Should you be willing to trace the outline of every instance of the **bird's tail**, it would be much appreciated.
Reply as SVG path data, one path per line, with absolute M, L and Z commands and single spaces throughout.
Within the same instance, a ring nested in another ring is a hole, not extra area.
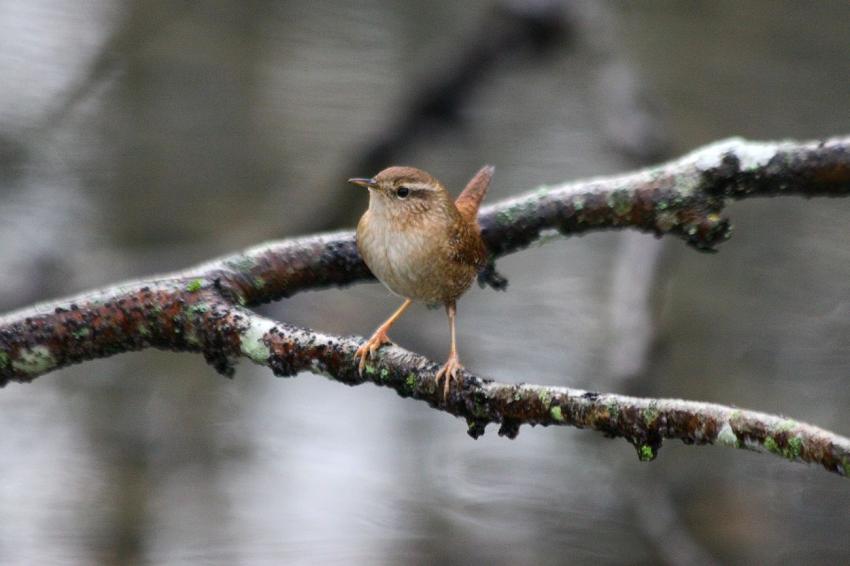
M 495 170 L 494 166 L 485 164 L 468 183 L 455 202 L 456 207 L 464 218 L 470 222 L 475 221 L 481 203 L 486 193 Z

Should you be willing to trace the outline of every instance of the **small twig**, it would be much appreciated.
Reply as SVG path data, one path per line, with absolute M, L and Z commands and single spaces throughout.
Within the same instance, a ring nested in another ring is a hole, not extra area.
M 360 338 L 331 336 L 266 319 L 240 306 L 258 304 L 291 295 L 301 290 L 348 284 L 371 277 L 357 252 L 352 233 L 345 232 L 264 245 L 184 272 L 118 286 L 14 312 L 0 318 L 0 385 L 12 381 L 26 382 L 55 369 L 83 361 L 149 347 L 201 353 L 220 372 L 231 376 L 236 358 L 244 356 L 285 376 L 308 370 L 351 385 L 369 381 L 395 389 L 399 394 L 423 400 L 435 407 L 468 420 L 472 436 L 480 435 L 487 423 L 500 423 L 500 434 L 514 438 L 521 424 L 568 425 L 593 429 L 631 441 L 642 459 L 653 459 L 664 438 L 677 438 L 691 444 L 713 443 L 773 453 L 797 461 L 816 463 L 842 476 L 850 473 L 850 439 L 785 418 L 717 405 L 676 400 L 646 399 L 552 387 L 501 384 L 466 373 L 461 387 L 444 400 L 433 378 L 438 365 L 395 346 L 382 349 L 380 358 L 361 378 L 352 359 Z M 839 196 L 850 194 L 850 137 L 819 143 L 760 143 L 732 140 L 715 144 L 676 161 L 633 174 L 545 188 L 486 208 L 479 217 L 493 258 L 515 251 L 546 237 L 548 230 L 570 235 L 596 229 L 629 227 L 682 237 L 698 249 L 709 249 L 728 236 L 728 222 L 718 215 L 725 199 L 782 194 Z

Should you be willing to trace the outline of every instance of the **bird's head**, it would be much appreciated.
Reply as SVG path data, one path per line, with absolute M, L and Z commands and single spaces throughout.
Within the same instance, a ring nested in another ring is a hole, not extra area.
M 447 205 L 452 205 L 451 197 L 441 183 L 425 171 L 410 167 L 394 166 L 385 169 L 372 178 L 352 178 L 347 181 L 352 184 L 369 189 L 370 195 L 370 210 L 374 214 L 381 214 L 396 220 L 411 220 L 432 213 L 444 213 L 449 209 Z

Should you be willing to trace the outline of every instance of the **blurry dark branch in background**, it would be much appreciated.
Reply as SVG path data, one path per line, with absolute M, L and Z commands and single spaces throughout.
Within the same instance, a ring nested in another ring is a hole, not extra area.
M 166 7 L 143 3 L 128 3 L 122 11 L 119 22 L 111 28 L 112 32 L 103 42 L 98 52 L 88 63 L 86 67 L 57 100 L 43 119 L 38 122 L 37 129 L 44 131 L 53 131 L 62 126 L 64 121 L 70 117 L 79 106 L 124 69 L 131 57 L 141 51 L 162 33 L 164 28 L 176 26 L 190 10 L 190 5 L 184 4 L 170 5 Z
M 609 302 L 613 345 L 609 348 L 608 373 L 618 386 L 645 373 L 650 351 L 655 335 L 654 326 L 650 312 L 650 299 L 663 247 L 662 241 L 649 242 L 633 233 L 624 233 L 621 237 L 613 266 L 612 287 Z M 602 67 L 597 85 L 599 96 L 603 103 L 603 120 L 608 141 L 614 150 L 633 166 L 644 166 L 670 157 L 671 141 L 665 120 L 660 116 L 659 106 L 630 67 L 625 62 L 609 61 Z
M 76 108 L 102 85 L 119 73 L 128 56 L 130 47 L 137 47 L 137 42 L 142 38 L 138 36 L 139 27 L 132 25 L 131 17 L 126 17 L 124 21 L 113 29 L 113 33 L 107 39 L 97 54 L 69 87 L 57 100 L 37 126 L 41 130 L 54 130 L 62 125 L 67 118 L 72 115 Z
M 581 5 L 583 35 L 602 60 L 596 66 L 596 94 L 600 102 L 600 121 L 609 146 L 628 165 L 642 167 L 671 157 L 672 139 L 661 105 L 633 65 L 621 57 L 627 50 L 618 45 L 621 39 L 616 15 L 605 5 Z M 626 394 L 636 394 L 639 389 L 646 387 L 653 376 L 652 367 L 654 357 L 650 355 L 657 336 L 651 301 L 666 240 L 649 240 L 631 231 L 620 233 L 612 264 L 611 288 L 606 302 L 609 315 L 609 330 L 606 349 L 606 388 Z M 632 483 L 616 483 L 617 498 L 637 519 L 635 523 L 661 559 L 667 565 L 720 564 L 700 542 L 700 533 L 692 528 L 671 490 L 675 487 L 675 481 L 656 481 L 658 477 L 634 476 Z M 646 506 L 647 493 L 655 504 L 650 512 Z
M 712 443 L 769 452 L 795 460 L 816 463 L 842 476 L 850 472 L 850 440 L 793 420 L 705 403 L 645 399 L 551 387 L 499 384 L 465 372 L 463 386 L 444 399 L 434 379 L 438 366 L 423 357 L 394 346 L 381 349 L 379 360 L 360 377 L 353 357 L 360 338 L 336 337 L 264 318 L 244 308 L 288 296 L 300 291 L 352 283 L 372 277 L 358 255 L 352 233 L 341 233 L 274 242 L 176 274 L 121 285 L 11 313 L 0 319 L 0 381 L 26 382 L 55 369 L 87 360 L 150 347 L 201 353 L 217 371 L 232 376 L 234 361 L 243 356 L 284 376 L 307 370 L 352 385 L 368 381 L 395 389 L 400 395 L 423 400 L 436 408 L 467 419 L 472 436 L 480 435 L 488 423 L 500 423 L 500 433 L 513 438 L 521 424 L 568 425 L 591 428 L 631 441 L 642 459 L 653 459 L 664 438 L 678 438 L 688 443 Z M 488 247 L 494 257 L 517 251 L 557 233 L 566 235 L 601 229 L 628 228 L 679 236 L 699 250 L 711 250 L 729 236 L 729 223 L 718 215 L 727 199 L 782 195 L 850 196 L 850 136 L 821 142 L 760 143 L 736 139 L 715 143 L 667 164 L 625 175 L 546 187 L 485 208 L 479 218 Z
M 655 334 L 649 304 L 663 245 L 660 241 L 652 243 L 631 233 L 624 233 L 620 240 L 613 267 L 610 307 L 613 346 L 609 350 L 609 373 L 612 379 L 624 383 L 644 373 Z M 598 95 L 602 101 L 604 130 L 613 149 L 633 166 L 644 166 L 670 157 L 671 141 L 665 120 L 660 116 L 659 106 L 629 65 L 621 61 L 609 60 L 600 68 L 597 86 Z M 608 50 L 618 54 L 623 50 Z
M 608 344 L 606 348 L 607 388 L 626 394 L 635 394 L 637 389 L 647 387 L 652 371 L 653 358 L 650 354 L 657 339 L 656 322 L 651 309 L 652 294 L 656 286 L 665 240 L 649 240 L 633 232 L 622 232 L 613 258 L 610 291 L 606 302 L 610 320 Z M 644 166 L 670 157 L 672 142 L 664 119 L 660 115 L 660 107 L 631 67 L 623 61 L 610 60 L 600 69 L 597 87 L 602 106 L 602 118 L 609 145 L 627 163 L 637 166 Z M 720 564 L 700 542 L 700 533 L 692 527 L 672 492 L 676 481 L 658 482 L 657 477 L 635 476 L 630 483 L 618 483 L 614 489 L 620 492 L 617 499 L 629 507 L 637 519 L 634 523 L 644 535 L 665 565 Z M 655 504 L 650 511 L 646 504 L 647 494 Z
M 416 143 L 449 127 L 457 127 L 462 122 L 462 111 L 478 87 L 483 84 L 499 62 L 518 56 L 539 58 L 570 37 L 569 15 L 562 3 L 546 0 L 538 2 L 500 2 L 488 11 L 479 28 L 452 52 L 453 60 L 433 70 L 421 80 L 414 81 L 408 100 L 401 104 L 402 110 L 383 132 L 376 133 L 374 137 L 350 164 L 335 178 L 346 178 L 355 175 L 371 175 L 396 162 Z M 318 229 L 332 228 L 351 223 L 353 206 L 341 205 L 336 207 L 337 215 L 328 217 L 326 224 Z M 351 192 L 342 194 L 338 197 L 354 205 L 357 194 Z

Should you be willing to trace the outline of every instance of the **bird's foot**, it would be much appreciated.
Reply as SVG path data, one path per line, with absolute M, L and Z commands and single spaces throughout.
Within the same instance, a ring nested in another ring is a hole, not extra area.
M 358 369 L 359 376 L 362 376 L 369 358 L 374 358 L 379 348 L 386 344 L 392 344 L 385 330 L 380 328 L 356 350 L 355 358 L 359 358 Z
M 461 372 L 463 368 L 456 353 L 452 352 L 447 361 L 435 376 L 435 380 L 438 386 L 443 380 L 443 399 L 447 398 L 452 382 L 455 381 L 462 384 L 462 377 Z

